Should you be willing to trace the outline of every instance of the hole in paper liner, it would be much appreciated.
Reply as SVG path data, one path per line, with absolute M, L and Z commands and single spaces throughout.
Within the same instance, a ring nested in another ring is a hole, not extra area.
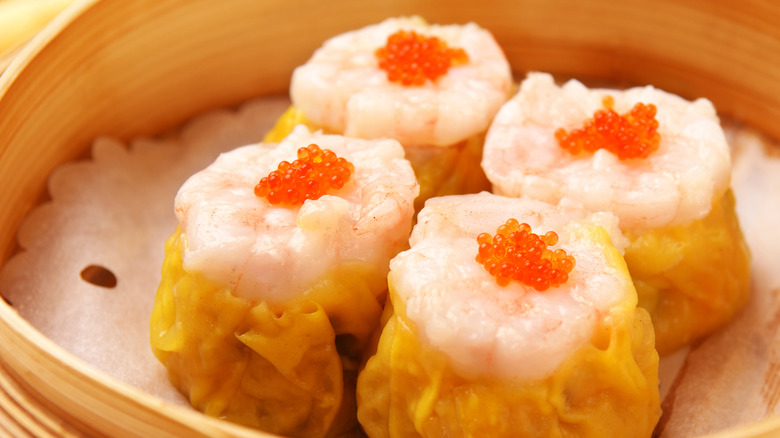
M 114 288 L 117 284 L 117 279 L 113 272 L 103 266 L 95 265 L 89 265 L 81 271 L 80 275 L 83 280 L 97 286 L 107 288 Z

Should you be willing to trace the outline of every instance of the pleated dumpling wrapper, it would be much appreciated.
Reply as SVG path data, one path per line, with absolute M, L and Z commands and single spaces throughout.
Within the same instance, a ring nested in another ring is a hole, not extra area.
M 532 72 L 521 85 L 519 93 L 507 103 L 496 117 L 487 137 L 483 165 L 496 193 L 512 196 L 526 196 L 553 203 L 564 197 L 576 199 L 593 211 L 610 211 L 618 216 L 621 229 L 630 241 L 624 255 L 639 296 L 639 305 L 650 312 L 656 332 L 656 345 L 662 356 L 708 334 L 731 319 L 747 300 L 750 288 L 750 255 L 740 228 L 730 187 L 730 151 L 714 107 L 706 98 L 691 102 L 649 86 L 625 90 L 589 89 L 574 79 L 558 87 L 550 75 Z
M 170 379 L 198 411 L 286 436 L 312 437 L 333 436 L 356 427 L 354 389 L 361 353 L 378 325 L 387 289 L 386 278 L 389 260 L 408 245 L 417 186 L 410 164 L 403 157 L 403 148 L 394 140 L 361 140 L 332 135 L 311 134 L 301 126 L 279 144 L 255 144 L 224 153 L 206 169 L 190 177 L 177 194 L 174 210 L 181 226 L 167 242 L 162 277 L 151 318 L 151 344 L 156 357 L 167 367 Z M 341 188 L 331 186 L 317 197 L 312 192 L 340 179 Z
M 358 377 L 358 419 L 369 437 L 538 437 L 561 436 L 598 437 L 649 437 L 660 415 L 657 354 L 649 314 L 638 306 L 636 293 L 619 250 L 612 244 L 622 242 L 616 218 L 608 213 L 591 213 L 564 201 L 559 205 L 482 193 L 430 199 L 419 215 L 410 239 L 411 247 L 392 260 L 389 277 L 390 291 L 376 350 Z
M 480 166 L 484 134 L 497 111 L 508 98 L 512 88 L 511 70 L 504 54 L 490 32 L 473 23 L 462 25 L 432 25 L 417 16 L 390 19 L 333 37 L 325 42 L 306 63 L 295 69 L 291 81 L 290 94 L 293 106 L 278 122 L 270 141 L 283 137 L 291 126 L 303 122 L 312 128 L 359 138 L 394 138 L 403 145 L 420 183 L 421 193 L 416 203 L 418 210 L 428 198 L 447 194 L 472 193 L 488 189 L 489 184 Z

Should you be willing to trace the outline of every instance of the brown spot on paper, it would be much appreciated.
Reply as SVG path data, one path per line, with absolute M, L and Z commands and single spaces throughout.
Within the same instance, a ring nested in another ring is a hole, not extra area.
M 91 264 L 83 269 L 80 273 L 80 277 L 85 281 L 91 284 L 105 288 L 114 288 L 117 284 L 117 279 L 113 272 L 107 268 L 103 267 L 103 266 Z

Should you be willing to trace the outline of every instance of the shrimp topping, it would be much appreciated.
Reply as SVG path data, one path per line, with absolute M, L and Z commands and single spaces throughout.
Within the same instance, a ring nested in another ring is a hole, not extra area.
M 306 147 L 299 148 L 297 152 L 297 159 L 291 163 L 286 161 L 279 163 L 277 170 L 271 171 L 267 177 L 263 177 L 255 187 L 254 192 L 256 196 L 266 198 L 271 205 L 284 204 L 292 206 L 301 205 L 307 199 L 317 200 L 331 189 L 339 190 L 347 183 L 354 170 L 353 164 L 328 149 L 323 150 L 316 144 L 311 144 Z
M 655 105 L 638 103 L 626 114 L 620 115 L 612 109 L 615 100 L 610 96 L 605 96 L 602 102 L 605 108 L 595 112 L 593 118 L 586 121 L 583 128 L 574 130 L 569 133 L 563 128 L 558 129 L 554 134 L 560 146 L 574 155 L 584 152 L 592 153 L 599 149 L 605 149 L 613 153 L 621 160 L 637 158 L 645 158 L 651 153 L 658 149 L 660 142 L 660 135 L 657 131 L 658 127 L 658 122 L 655 117 L 657 111 Z
M 557 244 L 558 240 L 557 232 L 550 231 L 541 236 L 531 232 L 531 227 L 526 223 L 519 223 L 515 218 L 511 218 L 497 228 L 495 237 L 487 233 L 478 234 L 477 240 L 479 247 L 476 261 L 484 266 L 489 273 L 494 276 L 500 286 L 507 286 L 512 279 L 540 291 L 565 283 L 575 264 L 575 258 L 562 249 L 552 251 L 547 247 Z
M 451 48 L 443 41 L 436 37 L 426 37 L 413 31 L 400 30 L 388 36 L 386 45 L 376 50 L 375 54 L 379 61 L 379 67 L 387 72 L 388 81 L 399 83 L 405 86 L 420 86 L 425 84 L 427 80 L 434 82 L 441 76 L 445 75 L 451 66 L 466 64 L 469 60 L 467 53 L 461 48 Z

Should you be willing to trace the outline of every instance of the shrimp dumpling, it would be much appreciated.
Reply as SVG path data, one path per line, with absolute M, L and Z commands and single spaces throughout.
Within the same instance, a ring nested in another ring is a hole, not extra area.
M 612 213 L 591 213 L 564 199 L 558 206 L 523 198 L 508 198 L 483 192 L 479 194 L 441 197 L 429 200 L 419 215 L 410 239 L 411 247 L 394 258 L 390 264 L 388 301 L 375 351 L 359 375 L 357 387 L 358 419 L 369 437 L 537 437 L 560 436 L 599 437 L 608 436 L 649 437 L 660 416 L 658 361 L 649 314 L 638 306 L 636 293 L 618 248 L 625 244 Z
M 489 32 L 473 23 L 462 25 L 432 25 L 417 17 L 389 18 L 382 22 L 336 36 L 326 41 L 306 63 L 295 69 L 291 81 L 290 94 L 293 106 L 278 122 L 269 139 L 283 137 L 291 126 L 303 122 L 314 129 L 366 139 L 393 138 L 402 144 L 420 182 L 421 193 L 416 203 L 418 211 L 429 197 L 448 194 L 473 193 L 490 188 L 480 165 L 484 133 L 498 110 L 508 98 L 512 89 L 511 71 L 503 52 Z
M 621 229 L 630 241 L 624 255 L 639 296 L 639 305 L 649 311 L 655 328 L 658 352 L 664 355 L 707 335 L 730 320 L 747 302 L 750 286 L 750 255 L 741 231 L 730 186 L 730 151 L 714 108 L 707 99 L 699 99 L 692 102 L 650 86 L 621 90 L 589 89 L 574 79 L 559 87 L 549 74 L 532 73 L 522 82 L 518 94 L 504 105 L 489 129 L 482 164 L 495 192 L 508 196 L 525 196 L 553 203 L 564 197 L 575 199 L 592 211 L 611 211 L 618 217 Z
M 180 226 L 167 243 L 161 281 L 150 321 L 153 354 L 167 367 L 171 382 L 188 397 L 192 405 L 204 413 L 287 436 L 325 437 L 356 429 L 354 391 L 356 374 L 361 354 L 379 323 L 386 292 L 389 260 L 407 245 L 418 187 L 410 164 L 403 157 L 403 150 L 396 140 L 362 140 L 310 132 L 301 125 L 278 144 L 252 144 L 220 155 L 213 164 L 189 178 L 177 194 L 174 207 Z

